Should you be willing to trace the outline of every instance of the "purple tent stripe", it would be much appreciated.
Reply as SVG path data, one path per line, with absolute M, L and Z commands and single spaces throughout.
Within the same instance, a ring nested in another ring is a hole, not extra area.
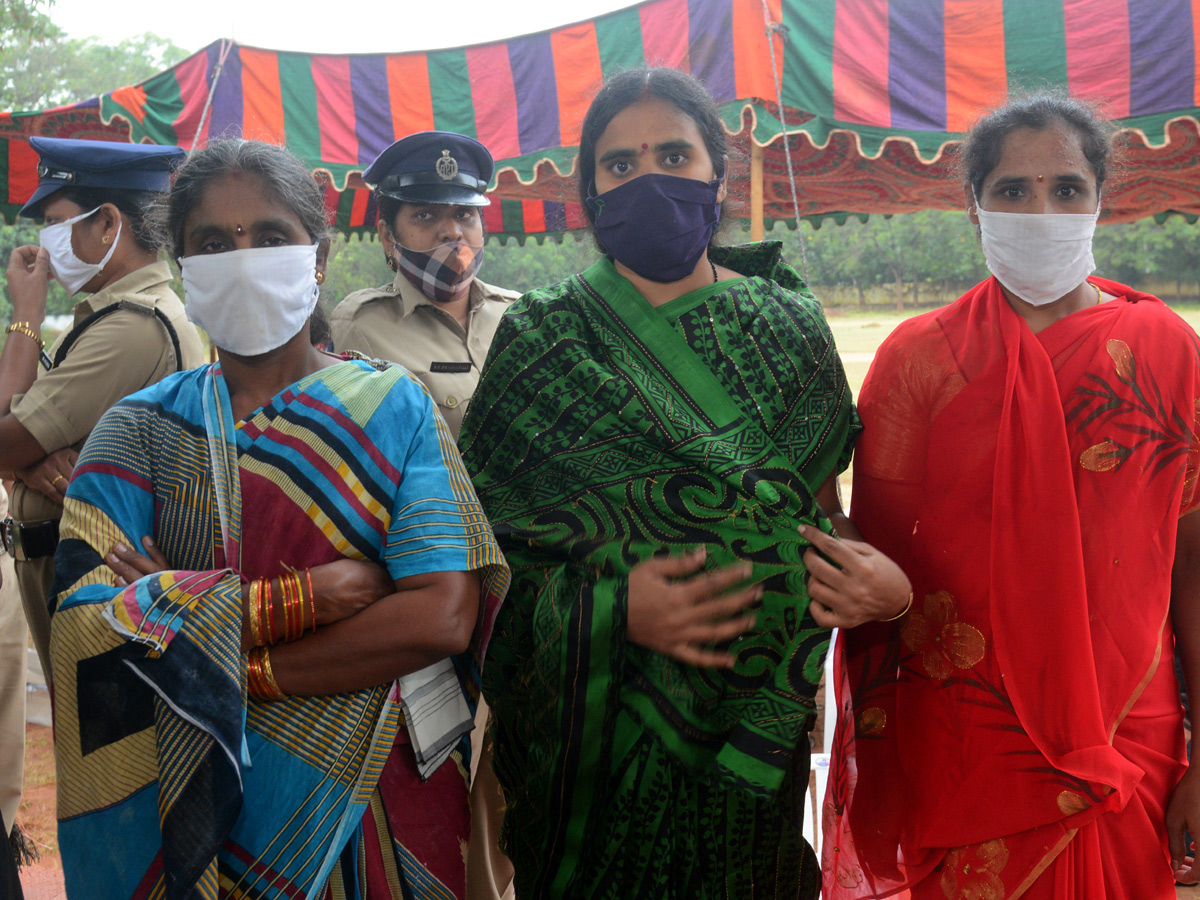
M 1156 0 L 1129 4 L 1130 66 L 1130 115 L 1145 115 L 1194 106 L 1194 87 L 1195 53 L 1191 3 L 1186 0 Z
M 691 74 L 703 82 L 718 103 L 722 103 L 736 99 L 736 91 L 732 37 L 733 33 L 732 6 L 730 2 L 713 2 L 709 0 L 689 0 L 689 53 Z
M 561 203 L 545 201 L 543 205 L 544 207 L 545 229 L 548 232 L 562 231 L 566 229 L 566 224 L 565 205 Z
M 893 0 L 889 4 L 889 87 L 892 128 L 903 129 L 945 131 L 946 121 L 944 8 L 941 0 Z
M 209 116 L 208 134 L 210 142 L 225 137 L 242 137 L 244 116 L 242 81 L 242 69 L 239 47 L 235 46 L 229 52 L 215 89 Z M 209 63 L 207 80 L 211 86 L 215 67 L 219 58 L 220 41 L 207 47 Z
M 352 54 L 349 58 L 350 64 L 350 77 L 355 116 L 355 128 L 358 141 L 358 163 L 365 165 L 373 161 L 394 139 L 385 57 L 381 55 L 358 56 Z
M 549 33 L 516 37 L 507 42 L 517 104 L 518 135 L 521 154 L 539 151 L 559 144 L 561 140 L 555 69 Z

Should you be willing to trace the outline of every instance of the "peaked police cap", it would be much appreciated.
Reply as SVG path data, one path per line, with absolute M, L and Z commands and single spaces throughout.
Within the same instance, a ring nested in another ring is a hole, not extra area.
M 29 142 L 39 155 L 39 185 L 29 200 L 20 211 L 20 215 L 32 218 L 40 217 L 43 202 L 52 194 L 66 187 L 75 187 L 165 192 L 169 190 L 171 174 L 184 160 L 186 153 L 180 147 L 84 140 L 31 137 Z
M 494 170 L 493 157 L 482 143 L 469 137 L 451 132 L 428 131 L 414 134 L 397 141 L 382 152 L 363 173 L 364 182 L 375 187 L 379 195 L 406 202 L 478 206 L 490 205 L 490 201 L 484 194 Z

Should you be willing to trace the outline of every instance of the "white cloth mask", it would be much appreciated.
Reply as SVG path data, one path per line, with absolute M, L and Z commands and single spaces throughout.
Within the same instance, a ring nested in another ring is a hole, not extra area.
M 240 356 L 257 356 L 279 347 L 299 333 L 315 308 L 319 295 L 319 287 L 316 278 L 317 244 L 254 248 L 185 257 L 180 260 L 187 318 L 206 331 L 216 347 Z
M 101 208 L 97 207 L 91 211 L 43 228 L 39 235 L 40 245 L 47 250 L 51 271 L 69 295 L 74 295 L 103 270 L 113 256 L 121 234 L 122 223 L 118 224 L 117 233 L 107 253 L 99 263 L 87 263 L 75 254 L 72 244 L 72 233 L 74 224 L 88 218 Z
M 1092 241 L 1100 209 L 1091 214 L 1039 214 L 986 211 L 976 202 L 982 245 L 988 269 L 1011 292 L 1029 304 L 1039 306 L 1054 302 L 1082 283 L 1095 268 L 1092 250 Z

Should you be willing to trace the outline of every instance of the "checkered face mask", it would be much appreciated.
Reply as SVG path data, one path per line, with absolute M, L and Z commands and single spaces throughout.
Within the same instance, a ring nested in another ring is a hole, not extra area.
M 427 251 L 417 251 L 396 243 L 396 247 L 400 252 L 397 261 L 400 269 L 413 285 L 429 298 L 437 302 L 448 302 L 461 295 L 468 287 L 480 267 L 483 257 L 483 247 L 470 245 L 462 241 L 455 241 L 441 244 Z

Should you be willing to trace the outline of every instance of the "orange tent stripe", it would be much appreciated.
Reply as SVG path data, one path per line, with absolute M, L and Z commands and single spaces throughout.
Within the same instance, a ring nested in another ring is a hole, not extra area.
M 542 201 L 522 201 L 522 208 L 524 223 L 524 229 L 526 233 L 541 233 L 546 231 L 546 225 L 544 205 Z
M 430 88 L 426 53 L 413 53 L 388 57 L 387 62 L 388 81 L 395 138 L 399 139 L 412 133 L 434 129 L 433 103 Z
M 832 75 L 834 118 L 845 121 L 890 128 L 891 120 L 889 85 L 889 33 L 886 27 L 877 27 L 877 23 L 890 21 L 888 0 L 839 0 L 835 13 Z
M 946 4 L 944 38 L 946 75 L 947 131 L 966 131 L 980 113 L 979 98 L 989 98 L 985 105 L 991 107 L 1005 101 L 1007 74 L 1006 68 L 1003 0 L 961 0 L 955 4 Z
M 773 102 L 777 94 L 773 79 L 769 53 L 774 49 L 779 77 L 783 78 L 784 49 L 781 41 L 774 37 L 768 44 L 761 0 L 734 0 L 732 10 L 732 38 L 736 97 L 741 98 L 759 98 Z M 767 0 L 768 13 L 772 22 L 782 22 L 782 0 Z
M 588 22 L 551 32 L 551 49 L 553 54 L 558 97 L 561 144 L 569 146 L 579 143 L 582 122 L 592 98 L 603 84 L 603 74 L 594 22 Z
M 1192 0 L 1191 6 L 1192 10 L 1193 45 L 1194 85 L 1193 104 L 1200 106 L 1200 0 Z
M 240 48 L 242 71 L 243 105 L 243 136 L 249 140 L 260 140 L 278 145 L 285 144 L 285 124 L 278 66 L 277 52 L 252 48 Z

